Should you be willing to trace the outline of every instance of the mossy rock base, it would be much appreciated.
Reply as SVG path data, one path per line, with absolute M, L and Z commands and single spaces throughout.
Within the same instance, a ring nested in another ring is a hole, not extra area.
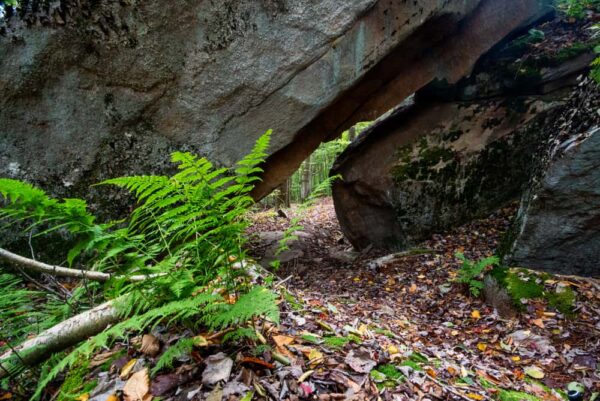
M 561 103 L 560 98 L 538 96 L 502 98 L 472 102 L 419 102 L 406 105 L 384 121 L 380 121 L 367 131 L 359 145 L 349 149 L 337 162 L 334 173 L 342 173 L 344 180 L 334 184 L 333 194 L 337 212 L 344 232 L 356 248 L 364 248 L 370 244 L 389 249 L 403 249 L 415 245 L 432 234 L 488 214 L 521 195 L 529 180 L 529 171 L 533 171 L 540 144 L 544 143 L 546 120 Z

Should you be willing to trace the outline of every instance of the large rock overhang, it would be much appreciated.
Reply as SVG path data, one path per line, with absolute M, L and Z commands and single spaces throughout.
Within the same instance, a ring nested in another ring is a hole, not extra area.
M 192 150 L 223 164 L 231 164 L 248 152 L 258 136 L 271 127 L 275 133 L 263 183 L 253 193 L 259 199 L 281 183 L 322 141 L 332 138 L 357 121 L 375 118 L 436 77 L 453 82 L 467 73 L 479 56 L 509 33 L 548 12 L 549 8 L 539 0 L 490 0 L 399 2 L 368 0 L 309 2 L 230 0 L 222 2 L 171 2 L 167 8 L 160 0 L 123 2 L 106 0 L 84 9 L 86 16 L 75 10 L 62 27 L 35 26 L 19 30 L 16 37 L 0 37 L 0 175 L 34 181 L 57 195 L 87 196 L 90 184 L 118 175 L 162 172 L 169 168 L 168 153 L 174 150 Z
M 410 95 L 434 80 L 454 83 L 469 73 L 479 58 L 503 39 L 553 12 L 547 2 L 534 0 L 518 1 L 503 1 L 483 0 L 473 12 L 466 16 L 449 13 L 440 15 L 425 22 L 377 64 L 372 67 L 365 75 L 298 133 L 290 144 L 273 154 L 267 161 L 263 182 L 258 185 L 253 194 L 258 199 L 271 192 L 299 167 L 302 161 L 324 141 L 334 139 L 357 122 L 374 120 L 398 105 Z

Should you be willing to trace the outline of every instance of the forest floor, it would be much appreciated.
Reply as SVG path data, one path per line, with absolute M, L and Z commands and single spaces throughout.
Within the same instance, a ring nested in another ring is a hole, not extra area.
M 569 286 L 576 294 L 574 314 L 567 316 L 554 309 L 543 299 L 523 300 L 520 310 L 501 304 L 502 317 L 482 299 L 469 296 L 464 287 L 452 282 L 461 263 L 454 253 L 461 252 L 474 261 L 494 254 L 501 235 L 506 229 L 516 208 L 508 207 L 484 219 L 472 222 L 450 232 L 437 235 L 417 247 L 429 253 L 401 257 L 382 263 L 373 262 L 384 254 L 373 250 L 355 254 L 344 239 L 336 219 L 331 199 L 324 199 L 303 214 L 299 239 L 291 248 L 292 259 L 282 265 L 277 274 L 303 303 L 299 311 L 290 310 L 280 330 L 301 345 L 298 349 L 306 354 L 316 350 L 323 354 L 324 362 L 306 367 L 315 369 L 310 379 L 323 400 L 326 393 L 356 393 L 356 399 L 367 399 L 376 392 L 374 386 L 387 389 L 379 395 L 384 399 L 486 399 L 491 398 L 512 399 L 500 389 L 524 391 L 545 400 L 560 399 L 550 389 L 564 389 L 569 382 L 577 381 L 585 385 L 590 393 L 600 391 L 600 378 L 597 371 L 600 360 L 600 282 L 587 279 L 553 276 L 531 272 L 529 277 L 543 283 L 545 290 L 552 291 L 558 286 Z M 254 242 L 254 256 L 260 259 L 274 247 L 267 233 L 284 230 L 295 213 L 294 209 L 286 211 L 288 218 L 283 218 L 270 211 L 255 214 L 253 230 L 260 238 Z M 390 365 L 400 369 L 403 381 L 390 381 Z M 355 339 L 353 333 L 360 337 L 360 345 L 340 339 L 334 348 L 332 337 Z M 372 373 L 367 381 L 366 373 L 373 368 L 384 374 Z M 319 338 L 320 346 L 301 339 L 314 340 Z
M 462 251 L 468 259 L 475 260 L 494 254 L 501 235 L 508 226 L 515 207 L 508 207 L 488 217 L 431 238 L 418 246 L 419 252 L 381 259 L 385 253 L 374 250 L 354 252 L 341 233 L 331 199 L 325 198 L 306 210 L 295 208 L 284 210 L 284 217 L 272 210 L 252 212 L 251 254 L 258 260 L 271 257 L 277 241 L 297 216 L 302 227 L 297 233 L 298 239 L 282 257 L 286 261 L 276 273 L 279 278 L 281 321 L 279 325 L 268 322 L 255 322 L 258 339 L 224 344 L 220 340 L 223 334 L 195 333 L 159 327 L 146 335 L 131 338 L 97 354 L 67 375 L 65 382 L 79 383 L 74 387 L 87 392 L 74 398 L 64 393 L 65 386 L 47 388 L 43 399 L 62 401 L 148 401 L 152 399 L 164 401 L 335 400 L 373 400 L 424 401 L 445 400 L 555 401 L 567 399 L 560 392 L 572 381 L 585 386 L 588 401 L 600 390 L 600 281 L 527 272 L 526 279 L 538 281 L 549 294 L 561 286 L 571 288 L 576 296 L 573 313 L 566 315 L 551 307 L 545 299 L 524 299 L 519 310 L 497 303 L 502 316 L 481 297 L 471 297 L 463 286 L 453 281 L 462 262 L 454 254 Z M 178 359 L 173 368 L 163 368 L 148 381 L 148 368 L 156 367 L 157 357 L 171 348 L 183 336 L 205 339 L 191 353 Z M 0 401 L 19 397 L 0 393 Z

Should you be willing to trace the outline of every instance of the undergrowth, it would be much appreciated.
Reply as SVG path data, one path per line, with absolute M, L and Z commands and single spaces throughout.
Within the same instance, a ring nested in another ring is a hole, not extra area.
M 91 283 L 81 282 L 63 304 L 89 308 L 102 301 L 113 299 L 123 320 L 81 344 L 65 356 L 51 359 L 51 366 L 44 367 L 33 398 L 38 398 L 46 386 L 64 370 L 87 358 L 95 351 L 131 334 L 150 331 L 158 325 L 182 325 L 195 330 L 201 326 L 210 330 L 223 330 L 230 327 L 238 328 L 228 335 L 232 340 L 249 334 L 246 323 L 260 317 L 278 323 L 279 315 L 275 294 L 267 288 L 253 285 L 246 271 L 249 266 L 244 249 L 246 228 L 250 225 L 245 215 L 254 202 L 249 195 L 265 158 L 270 139 L 270 130 L 258 140 L 252 151 L 232 168 L 217 168 L 208 160 L 188 153 L 176 152 L 172 154 L 172 162 L 177 164 L 179 171 L 172 176 L 139 176 L 110 179 L 99 184 L 121 187 L 133 194 L 138 204 L 129 217 L 123 220 L 99 223 L 83 199 L 53 199 L 42 190 L 20 181 L 0 178 L 0 199 L 5 205 L 0 211 L 0 218 L 8 224 L 27 223 L 26 231 L 41 236 L 57 231 L 74 239 L 76 244 L 65 256 L 69 265 L 114 274 L 101 291 L 94 291 L 93 297 L 88 290 Z M 16 342 L 65 318 L 59 314 L 52 314 L 33 300 L 49 296 L 25 288 L 19 278 L 11 275 L 1 275 L 0 282 L 10 291 L 0 295 L 0 316 L 10 334 L 2 333 Z M 160 357 L 153 373 L 170 366 L 177 357 L 191 349 L 192 338 L 183 338 Z M 18 354 L 2 364 L 15 376 L 24 371 Z M 132 283 L 127 278 L 133 275 L 147 275 L 149 279 Z M 45 323 L 32 328 L 31 318 L 23 318 L 24 312 Z M 12 301 L 13 311 L 6 307 Z

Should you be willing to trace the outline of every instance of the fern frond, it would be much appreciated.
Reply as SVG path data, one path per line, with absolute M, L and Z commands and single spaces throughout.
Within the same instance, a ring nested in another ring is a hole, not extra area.
M 165 368 L 172 368 L 174 361 L 184 355 L 188 354 L 192 351 L 194 344 L 194 340 L 191 338 L 183 338 L 178 340 L 175 344 L 169 347 L 159 358 L 156 363 L 155 367 L 152 369 L 151 374 L 153 375 Z
M 256 317 L 263 316 L 268 318 L 277 324 L 279 321 L 279 310 L 276 304 L 276 295 L 271 291 L 261 286 L 257 286 L 245 294 L 241 296 L 235 304 L 223 306 L 222 310 L 213 316 L 208 315 L 206 323 L 213 329 L 220 329 L 237 324 L 241 324 Z

